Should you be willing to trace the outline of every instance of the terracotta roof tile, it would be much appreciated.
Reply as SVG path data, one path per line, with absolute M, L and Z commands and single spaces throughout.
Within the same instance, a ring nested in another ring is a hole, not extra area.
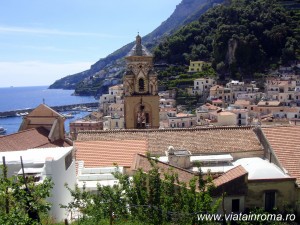
M 217 128 L 205 128 L 165 129 L 153 130 L 149 129 L 145 130 L 122 130 L 100 131 L 85 131 L 79 132 L 77 140 L 82 141 L 93 141 L 116 140 L 120 141 L 125 140 L 148 140 L 148 150 L 151 154 L 164 155 L 169 146 L 174 146 L 175 149 L 185 149 L 190 151 L 194 154 L 211 153 L 222 153 L 245 152 L 261 151 L 263 154 L 263 149 L 256 135 L 251 127 L 221 127 Z
M 236 167 L 232 169 L 231 169 L 219 177 L 214 180 L 213 181 L 214 185 L 217 187 L 222 185 L 231 181 L 247 174 L 248 173 L 241 165 Z
M 111 166 L 116 162 L 119 166 L 130 167 L 133 161 L 134 155 L 138 153 L 146 153 L 148 147 L 147 140 L 124 140 L 106 141 L 103 140 L 99 141 L 76 141 L 74 145 L 75 145 L 76 153 L 75 152 L 76 161 L 84 161 L 84 167 L 96 167 Z
M 0 138 L 0 150 L 1 152 L 8 151 L 14 151 L 30 149 L 35 148 L 58 147 L 67 147 L 71 145 L 67 144 L 64 140 L 59 140 L 51 143 L 49 139 L 48 138 L 49 132 L 46 128 L 38 127 L 40 128 L 35 128 L 22 131 L 8 135 L 2 136 Z
M 158 167 L 161 175 L 161 179 L 164 179 L 164 173 L 169 173 L 171 172 L 177 174 L 179 183 L 183 182 L 187 185 L 189 183 L 191 179 L 195 178 L 195 174 L 187 170 L 183 169 L 179 167 L 173 166 L 163 162 L 158 161 L 158 160 L 153 159 Z M 136 170 L 141 168 L 145 173 L 149 172 L 152 168 L 152 167 L 146 155 L 141 154 L 137 154 L 134 159 L 134 161 L 131 168 L 132 170 Z
M 279 162 L 284 169 L 286 169 L 289 175 L 296 179 L 297 184 L 300 186 L 300 126 L 279 126 L 277 127 L 271 127 L 261 128 L 264 134 L 272 148 Z

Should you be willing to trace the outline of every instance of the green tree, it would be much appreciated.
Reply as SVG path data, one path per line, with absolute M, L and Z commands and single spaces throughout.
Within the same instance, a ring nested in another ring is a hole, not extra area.
M 53 182 L 49 179 L 46 179 L 38 183 L 34 182 L 34 178 L 28 178 L 27 177 L 25 181 L 22 176 L 13 176 L 9 178 L 6 177 L 6 168 L 2 165 L 0 175 L 0 224 L 13 225 L 17 224 L 20 225 L 25 225 L 40 224 L 41 218 L 46 215 L 50 209 L 51 205 L 45 199 L 50 196 L 50 193 L 53 186 Z
M 147 157 L 152 168 L 146 173 L 141 169 L 137 170 L 132 178 L 117 171 L 113 175 L 118 179 L 119 184 L 112 187 L 108 186 L 98 186 L 97 193 L 87 193 L 84 188 L 81 192 L 77 187 L 74 191 L 70 190 L 74 200 L 67 206 L 70 210 L 79 209 L 83 215 L 80 223 L 87 224 L 105 224 L 105 221 L 113 219 L 115 224 L 131 223 L 146 224 L 198 224 L 196 214 L 205 212 L 210 213 L 215 213 L 220 201 L 214 203 L 210 193 L 213 187 L 211 178 L 204 178 L 201 173 L 189 182 L 188 184 L 179 182 L 177 174 L 171 169 L 163 172 L 158 166 L 157 161 Z

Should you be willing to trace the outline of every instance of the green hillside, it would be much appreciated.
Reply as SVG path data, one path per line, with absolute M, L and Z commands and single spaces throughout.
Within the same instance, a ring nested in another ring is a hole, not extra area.
M 234 0 L 229 3 L 216 6 L 205 13 L 199 19 L 183 27 L 158 46 L 155 51 L 155 58 L 156 62 L 164 62 L 174 64 L 188 64 L 190 60 L 202 60 L 211 61 L 213 66 L 219 74 L 236 78 L 252 78 L 253 74 L 266 71 L 269 67 L 288 63 L 296 59 L 299 52 L 299 11 L 285 9 L 279 3 L 274 0 L 244 0 L 240 1 Z
M 292 19 L 293 26 L 293 30 L 295 37 L 296 41 L 297 39 L 299 43 L 300 41 L 300 0 L 283 0 L 279 3 L 289 12 Z M 300 49 L 298 48 L 296 53 L 298 60 L 300 57 Z

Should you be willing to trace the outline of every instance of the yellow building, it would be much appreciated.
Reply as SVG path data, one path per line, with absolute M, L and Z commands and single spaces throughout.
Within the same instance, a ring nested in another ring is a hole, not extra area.
M 153 57 L 148 51 L 141 43 L 141 37 L 138 35 L 136 38 L 136 44 L 125 58 L 127 65 L 126 71 L 124 77 L 123 85 L 125 94 L 124 101 L 124 109 L 125 125 L 125 129 L 155 128 L 159 128 L 159 99 L 158 92 L 157 75 L 153 69 Z
M 201 72 L 203 70 L 203 66 L 206 65 L 207 65 L 209 64 L 203 61 L 190 61 L 189 70 L 187 71 L 192 73 L 195 72 Z

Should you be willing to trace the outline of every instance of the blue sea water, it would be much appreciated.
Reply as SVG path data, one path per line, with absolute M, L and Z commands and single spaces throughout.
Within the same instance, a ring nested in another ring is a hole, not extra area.
M 1 112 L 19 109 L 34 108 L 43 103 L 44 102 L 49 106 L 57 106 L 75 104 L 81 104 L 86 103 L 97 102 L 96 98 L 89 96 L 73 96 L 74 90 L 50 89 L 46 86 L 35 86 L 33 87 L 20 87 L 0 88 L 0 112 Z M 22 121 L 22 117 L 10 117 L 6 118 L 0 118 L 0 127 L 7 129 L 7 134 L 17 132 Z M 69 124 L 70 122 L 83 117 L 89 113 L 87 112 L 81 112 L 73 116 L 75 118 L 67 119 L 65 123 L 65 127 L 67 132 L 69 131 Z

